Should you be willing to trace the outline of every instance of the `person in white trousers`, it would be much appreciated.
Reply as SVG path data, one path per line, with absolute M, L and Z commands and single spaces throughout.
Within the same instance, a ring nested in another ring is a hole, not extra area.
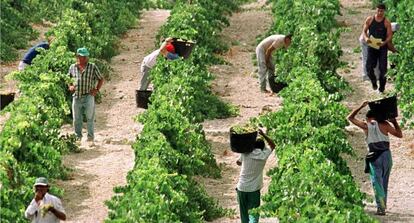
M 267 79 L 272 88 L 271 82 L 273 84 L 272 80 L 274 80 L 275 66 L 272 61 L 272 53 L 276 50 L 283 48 L 286 48 L 290 46 L 291 42 L 292 35 L 291 34 L 287 35 L 272 35 L 266 38 L 260 42 L 256 48 L 256 53 L 258 65 L 259 80 L 260 88 L 261 92 L 268 93 L 272 93 L 266 89 Z

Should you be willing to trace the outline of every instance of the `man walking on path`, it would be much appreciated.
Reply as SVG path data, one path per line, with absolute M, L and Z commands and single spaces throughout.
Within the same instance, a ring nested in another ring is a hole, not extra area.
M 267 84 L 266 77 L 269 81 L 270 86 L 274 81 L 275 75 L 275 66 L 272 61 L 272 55 L 273 51 L 277 50 L 283 47 L 286 48 L 291 44 L 292 35 L 271 35 L 260 42 L 256 48 L 256 54 L 258 65 L 259 80 L 260 88 L 261 92 L 270 93 L 266 88 L 266 82 Z
M 150 70 L 156 65 L 156 63 L 157 59 L 160 54 L 164 56 L 167 59 L 172 60 L 177 59 L 180 57 L 175 53 L 175 49 L 173 43 L 172 45 L 173 39 L 174 38 L 169 37 L 161 44 L 160 48 L 154 51 L 150 54 L 146 56 L 143 60 L 141 64 L 141 73 L 142 75 L 140 85 L 141 83 L 139 90 L 147 90 L 149 85 L 151 81 L 149 75 Z
M 35 196 L 27 208 L 25 212 L 25 217 L 30 220 L 34 223 L 58 223 L 62 220 L 66 220 L 66 216 L 65 211 L 59 198 L 48 193 L 49 189 L 49 185 L 47 179 L 43 177 L 40 177 L 36 179 L 34 186 L 35 192 Z
M 367 171 L 370 175 L 374 191 L 377 208 L 377 215 L 385 215 L 385 211 L 387 206 L 387 192 L 390 173 L 392 166 L 392 159 L 390 149 L 389 134 L 393 135 L 399 138 L 403 137 L 402 131 L 395 118 L 388 121 L 378 119 L 371 109 L 366 115 L 367 120 L 365 122 L 356 118 L 355 117 L 358 112 L 368 104 L 368 102 L 364 102 L 360 107 L 352 111 L 348 116 L 348 120 L 363 130 L 366 136 L 366 141 L 368 145 L 367 166 Z
M 104 79 L 96 65 L 88 62 L 89 51 L 85 48 L 79 48 L 77 51 L 77 63 L 71 65 L 69 69 L 69 73 L 74 82 L 69 85 L 69 91 L 73 93 L 72 109 L 73 111 L 73 121 L 76 135 L 79 142 L 81 141 L 82 135 L 83 112 L 86 113 L 88 135 L 87 136 L 87 141 L 93 143 L 94 137 L 95 97 L 103 85 Z
M 366 80 L 370 80 L 369 76 L 368 78 L 368 73 L 366 69 L 367 59 L 368 53 L 368 49 L 369 47 L 365 41 L 363 33 L 360 34 L 359 41 L 361 46 L 362 66 L 363 71 L 362 76 L 364 81 Z M 392 52 L 397 54 L 397 50 L 391 40 L 387 45 L 387 49 Z M 398 23 L 393 22 L 391 25 L 393 34 L 400 29 L 400 27 Z M 378 62 L 376 66 L 374 69 L 374 73 L 376 78 L 379 79 L 379 75 L 380 71 L 379 72 Z
M 263 185 L 263 170 L 266 162 L 271 153 L 275 149 L 275 145 L 273 141 L 259 128 L 259 134 L 262 135 L 270 147 L 270 149 L 266 147 L 264 141 L 259 139 L 256 141 L 255 148 L 252 152 L 248 153 L 242 153 L 240 157 L 237 161 L 237 165 L 241 166 L 241 170 L 239 179 L 236 190 L 237 190 L 237 195 L 242 223 L 257 223 L 259 219 L 259 216 L 253 215 L 249 215 L 249 210 L 260 206 L 260 190 Z
M 379 84 L 380 82 L 379 92 L 384 92 L 386 83 L 387 62 L 388 44 L 392 39 L 392 31 L 391 24 L 389 20 L 385 18 L 385 10 L 386 8 L 384 4 L 378 4 L 377 7 L 375 16 L 370 16 L 366 19 L 363 30 L 363 36 L 368 45 L 374 44 L 374 48 L 372 45 L 368 48 L 368 55 L 367 59 L 366 68 L 367 72 L 372 84 L 373 89 L 377 90 L 378 86 L 377 83 L 377 79 L 374 72 L 374 68 L 376 67 L 377 63 L 379 63 Z M 373 43 L 374 38 L 379 40 L 380 38 L 381 42 Z

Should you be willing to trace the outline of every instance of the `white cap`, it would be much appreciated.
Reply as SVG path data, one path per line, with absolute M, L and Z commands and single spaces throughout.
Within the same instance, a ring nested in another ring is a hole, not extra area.
M 49 185 L 48 182 L 47 178 L 43 177 L 40 177 L 36 179 L 35 182 L 34 186 L 47 186 Z

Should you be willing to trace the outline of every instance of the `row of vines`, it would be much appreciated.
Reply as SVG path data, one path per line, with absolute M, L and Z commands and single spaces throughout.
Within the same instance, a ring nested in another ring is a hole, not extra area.
M 361 192 L 353 178 L 350 171 L 341 155 L 346 154 L 352 155 L 353 151 L 347 140 L 344 128 L 347 124 L 345 117 L 348 111 L 340 102 L 349 88 L 346 83 L 336 72 L 340 64 L 341 48 L 339 44 L 339 38 L 341 29 L 337 27 L 335 16 L 339 14 L 340 5 L 338 0 L 304 0 L 300 1 L 280 0 L 272 0 L 273 6 L 274 25 L 269 33 L 293 34 L 292 44 L 287 51 L 279 51 L 276 56 L 277 79 L 289 85 L 279 93 L 283 100 L 283 107 L 278 111 L 259 117 L 260 123 L 269 129 L 269 134 L 275 141 L 277 146 L 276 153 L 279 159 L 278 166 L 270 171 L 271 181 L 268 192 L 264 197 L 264 203 L 260 208 L 255 210 L 263 216 L 277 216 L 281 222 L 371 222 L 376 221 L 364 212 L 364 202 L 366 195 Z
M 0 189 L 1 211 L 0 218 L 2 222 L 26 222 L 23 213 L 33 196 L 32 187 L 35 177 L 44 176 L 51 179 L 66 178 L 67 170 L 62 164 L 62 154 L 74 147 L 73 137 L 60 135 L 60 129 L 65 118 L 69 113 L 67 84 L 70 80 L 67 74 L 70 64 L 75 62 L 74 51 L 79 47 L 86 47 L 90 49 L 91 57 L 100 58 L 95 61 L 100 64 L 100 68 L 104 68 L 106 63 L 103 59 L 108 59 L 115 54 L 117 35 L 122 33 L 135 23 L 138 12 L 142 7 L 141 2 L 124 0 L 98 1 L 78 1 L 47 1 L 58 4 L 67 4 L 59 17 L 54 17 L 56 24 L 47 34 L 56 37 L 48 50 L 43 52 L 34 59 L 33 64 L 21 72 L 15 72 L 9 75 L 19 82 L 20 97 L 10 105 L 1 113 L 9 116 L 0 134 L 0 176 L 1 182 Z M 35 7 L 37 4 L 21 1 L 22 7 Z M 4 4 L 2 0 L 2 9 L 11 6 Z M 8 4 L 13 4 L 17 1 L 9 1 Z M 109 69 L 103 69 L 107 74 Z M 61 192 L 55 190 L 55 194 Z
M 188 39 L 196 42 L 196 46 L 189 59 L 169 61 L 158 59 L 157 64 L 151 71 L 151 75 L 155 89 L 151 97 L 151 104 L 147 111 L 137 117 L 137 121 L 143 123 L 144 127 L 133 146 L 135 153 L 135 168 L 129 172 L 127 178 L 127 185 L 115 188 L 116 195 L 106 203 L 110 210 L 107 222 L 201 222 L 225 215 L 229 211 L 220 207 L 192 177 L 198 175 L 209 177 L 220 177 L 220 170 L 216 163 L 209 144 L 206 139 L 200 122 L 205 119 L 231 116 L 238 112 L 235 108 L 219 100 L 210 90 L 209 86 L 212 76 L 207 70 L 207 65 L 220 60 L 213 55 L 223 49 L 224 44 L 220 43 L 218 34 L 228 23 L 227 17 L 232 11 L 237 9 L 237 2 L 229 0 L 196 0 L 189 3 L 185 1 L 177 1 L 167 22 L 161 27 L 157 39 L 164 38 L 170 36 Z
M 414 2 L 409 0 L 385 0 L 384 2 L 387 7 L 387 16 L 391 21 L 396 22 L 400 25 L 400 30 L 394 33 L 393 38 L 393 42 L 397 48 L 398 53 L 390 56 L 392 63 L 396 64 L 396 68 L 388 74 L 394 77 L 395 81 L 395 88 L 399 97 L 399 108 L 401 109 L 402 117 L 402 124 L 411 128 L 414 127 L 414 88 L 411 86 L 414 81 L 414 42 L 413 38 L 414 32 L 414 27 L 411 25 L 414 18 Z
M 137 17 L 132 11 L 135 10 L 134 5 L 139 5 L 140 8 L 147 7 L 170 7 L 174 4 L 172 0 L 157 0 L 135 1 L 109 1 L 95 0 L 91 1 L 73 0 L 64 1 L 56 0 L 17 0 L 1 0 L 0 9 L 1 13 L 0 28 L 1 37 L 0 42 L 0 61 L 12 61 L 17 59 L 17 49 L 22 49 L 27 48 L 27 44 L 29 40 L 35 39 L 38 35 L 37 31 L 32 28 L 32 24 L 57 24 L 63 22 L 62 17 L 68 17 L 67 9 L 83 12 L 91 12 L 88 16 L 91 21 L 97 21 L 105 25 L 102 27 L 111 28 L 101 35 L 108 44 L 112 44 L 112 40 L 107 41 L 106 37 L 111 39 L 115 38 L 104 33 L 111 33 L 118 34 L 123 32 L 127 28 L 131 18 Z M 110 11 L 116 14 L 105 14 Z M 115 50 L 111 46 L 106 49 Z M 110 58 L 111 52 L 105 57 Z
M 12 61 L 16 59 L 18 55 L 17 53 L 17 49 L 22 49 L 27 47 L 27 42 L 37 37 L 38 33 L 32 28 L 30 24 L 34 22 L 39 22 L 42 18 L 46 18 L 48 16 L 42 17 L 40 11 L 44 11 L 43 7 L 39 4 L 37 4 L 28 0 L 12 1 L 14 0 L 1 0 L 0 5 L 1 18 L 0 21 L 0 31 L 1 35 L 0 44 L 0 61 Z M 49 10 L 57 13 L 53 10 Z

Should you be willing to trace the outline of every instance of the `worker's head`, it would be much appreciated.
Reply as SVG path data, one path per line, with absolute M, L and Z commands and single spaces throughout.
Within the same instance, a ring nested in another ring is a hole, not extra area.
M 166 45 L 166 50 L 171 53 L 175 53 L 175 48 L 173 44 L 169 43 Z
M 49 190 L 49 186 L 50 186 L 48 182 L 47 178 L 43 177 L 40 177 L 36 179 L 35 182 L 34 186 L 35 192 L 41 193 L 42 195 L 46 194 Z
M 83 47 L 82 48 L 78 48 L 77 51 L 76 55 L 77 57 L 78 63 L 83 65 L 87 63 L 88 62 L 89 50 L 88 52 L 87 48 Z
M 376 8 L 376 13 L 378 17 L 383 17 L 385 16 L 385 12 L 386 8 L 385 4 L 381 3 L 377 5 Z
M 257 139 L 256 139 L 254 148 L 263 150 L 265 145 L 264 141 L 262 140 L 264 139 L 259 138 Z
M 368 112 L 366 114 L 366 118 L 369 123 L 371 120 L 375 120 L 379 123 L 386 122 L 385 117 L 382 116 L 384 115 L 380 115 L 375 112 L 372 110 L 368 110 Z
M 366 117 L 368 121 L 373 120 L 371 119 L 375 119 L 375 114 L 373 110 L 368 110 L 367 114 L 366 112 Z
M 293 35 L 291 34 L 289 34 L 285 36 L 284 41 L 285 48 L 289 47 L 291 43 L 291 40 Z

